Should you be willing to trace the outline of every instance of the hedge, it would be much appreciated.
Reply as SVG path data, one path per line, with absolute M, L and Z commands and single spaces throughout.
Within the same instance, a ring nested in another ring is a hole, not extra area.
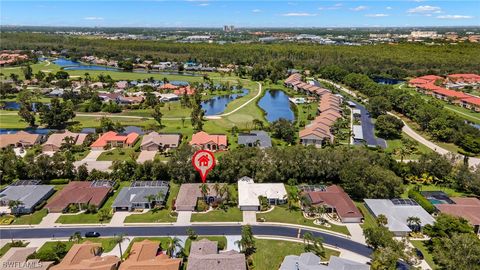
M 52 180 L 51 180 L 47 183 L 50 184 L 55 185 L 59 185 L 68 184 L 69 183 L 69 179 L 54 179 Z
M 431 202 L 418 192 L 413 189 L 410 189 L 408 192 L 408 196 L 409 198 L 414 200 L 423 208 L 430 214 L 434 213 L 436 210 L 436 208 Z

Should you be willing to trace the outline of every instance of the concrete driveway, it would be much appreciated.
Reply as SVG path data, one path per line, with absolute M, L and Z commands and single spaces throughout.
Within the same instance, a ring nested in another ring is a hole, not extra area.
M 242 211 L 243 217 L 243 224 L 256 224 L 256 211 Z
M 158 151 L 148 151 L 144 150 L 146 151 L 141 151 L 137 159 L 137 162 L 140 163 L 144 163 L 145 161 L 154 160 L 155 156 L 156 155 Z
M 92 150 L 85 158 L 79 161 L 74 162 L 75 167 L 77 168 L 82 165 L 86 166 L 89 172 L 95 169 L 100 171 L 104 171 L 111 172 L 110 168 L 113 162 L 111 161 L 97 161 L 97 158 L 105 151 L 103 150 Z

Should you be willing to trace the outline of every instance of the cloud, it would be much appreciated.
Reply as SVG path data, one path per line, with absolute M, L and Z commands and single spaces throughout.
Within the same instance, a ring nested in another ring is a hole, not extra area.
M 320 7 L 317 9 L 322 10 L 336 10 L 340 9 L 343 5 L 342 3 L 336 3 L 335 5 L 331 6 Z
M 196 6 L 206 7 L 204 6 L 208 6 L 211 4 L 207 3 L 201 3 Z
M 369 17 L 386 17 L 390 16 L 388 14 L 378 13 L 376 14 L 367 14 L 364 16 Z
M 425 5 L 424 6 L 420 6 L 413 8 L 410 9 L 406 12 L 411 13 L 424 13 L 422 14 L 429 13 L 441 13 L 442 11 L 440 7 Z
M 358 6 L 354 8 L 352 8 L 349 10 L 356 11 L 362 11 L 368 9 L 368 7 L 366 6 Z
M 317 16 L 317 14 L 304 12 L 289 12 L 291 13 L 286 13 L 282 14 L 282 16 L 291 17 L 302 17 Z
M 389 6 L 385 8 L 387 9 L 385 10 L 392 10 L 393 8 Z
M 259 13 L 262 11 L 259 9 L 253 9 L 252 12 L 255 13 Z
M 473 17 L 474 16 L 464 15 L 440 15 L 442 16 L 438 16 L 435 18 L 442 19 L 456 20 L 463 19 L 472 19 Z
M 82 18 L 85 20 L 92 20 L 90 21 L 99 20 L 104 20 L 104 18 L 102 17 L 89 16 L 87 17 Z

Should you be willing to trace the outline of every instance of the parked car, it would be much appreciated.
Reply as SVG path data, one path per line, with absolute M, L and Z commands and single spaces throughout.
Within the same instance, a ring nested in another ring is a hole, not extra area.
M 95 238 L 100 237 L 100 233 L 99 232 L 95 232 L 91 231 L 93 232 L 86 232 L 85 235 L 86 238 Z

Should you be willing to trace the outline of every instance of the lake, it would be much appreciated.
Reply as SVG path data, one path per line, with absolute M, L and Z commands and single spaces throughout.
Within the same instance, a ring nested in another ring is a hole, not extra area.
M 392 85 L 401 83 L 405 82 L 404 80 L 396 79 L 386 78 L 378 77 L 373 79 L 376 83 L 383 84 Z
M 63 58 L 61 58 L 54 60 L 53 63 L 61 67 L 65 70 L 92 70 L 111 71 L 118 71 L 118 69 L 116 68 L 104 66 L 96 65 L 91 65 Z
M 12 110 L 16 111 L 20 110 L 20 103 L 19 103 L 15 101 L 5 101 L 7 102 L 3 102 L 3 104 L 0 104 L 0 108 L 4 109 L 5 110 Z M 36 104 L 38 103 L 32 103 L 32 107 L 33 111 L 36 111 Z
M 24 131 L 32 134 L 36 134 L 45 135 L 51 133 L 49 132 L 54 132 L 58 130 L 54 129 L 38 128 L 37 128 L 27 128 L 23 129 L 0 129 L 0 134 L 14 134 L 18 132 L 19 131 Z
M 291 104 L 289 100 L 289 96 L 283 91 L 279 90 L 267 90 L 265 94 L 258 103 L 259 107 L 264 110 L 266 114 L 266 118 L 269 122 L 273 122 L 281 118 L 286 119 L 290 121 L 294 121 L 295 117 L 294 113 L 291 108 Z
M 248 94 L 249 90 L 245 89 L 240 93 L 237 93 L 228 95 L 224 95 L 216 96 L 210 99 L 206 100 L 201 103 L 201 106 L 204 111 L 206 116 L 210 116 L 219 114 L 223 113 L 228 104 L 229 103 L 234 100 L 238 98 L 242 97 Z

